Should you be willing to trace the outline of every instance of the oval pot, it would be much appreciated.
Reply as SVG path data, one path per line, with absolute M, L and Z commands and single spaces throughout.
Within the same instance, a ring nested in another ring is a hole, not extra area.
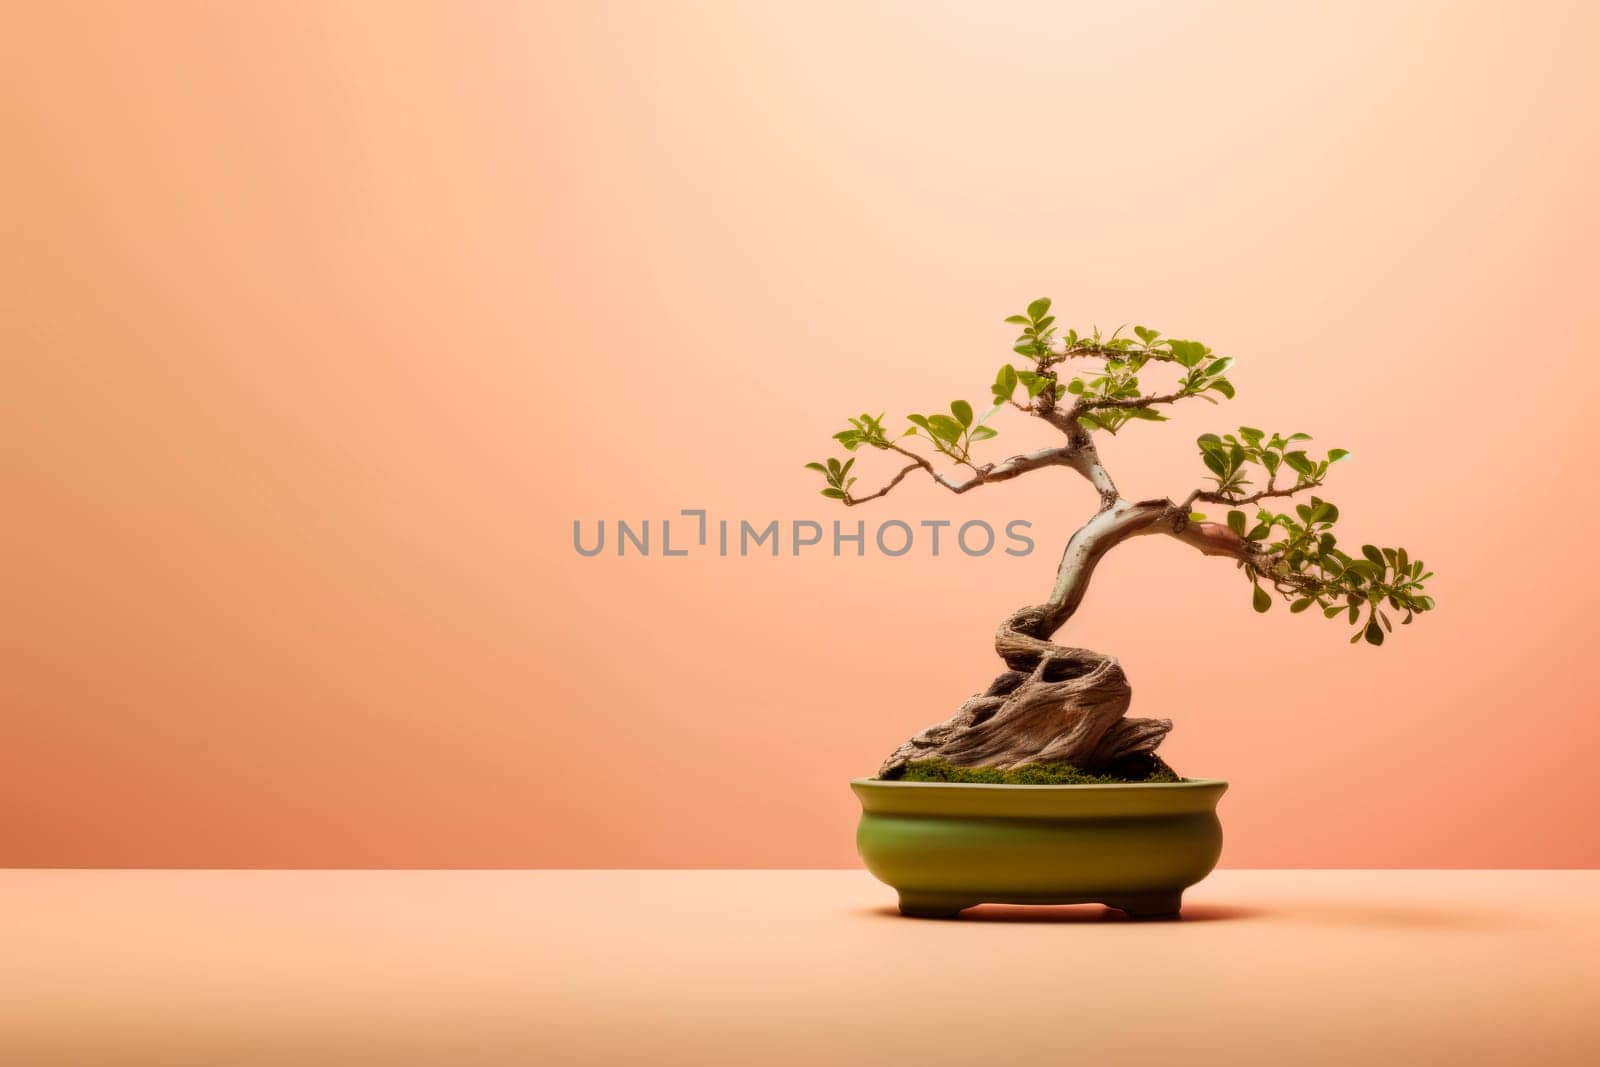
M 898 891 L 903 916 L 953 919 L 962 909 L 982 903 L 1049 904 L 1100 903 L 1141 919 L 1178 917 L 1183 891 L 1214 869 L 1223 840 L 1216 807 L 1228 784 L 1218 780 L 1090 785 L 1010 785 L 931 783 L 857 779 L 850 784 L 864 808 L 857 834 L 858 851 L 871 873 Z

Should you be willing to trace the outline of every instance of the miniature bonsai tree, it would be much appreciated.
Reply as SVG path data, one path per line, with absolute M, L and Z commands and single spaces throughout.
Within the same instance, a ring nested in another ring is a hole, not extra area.
M 907 415 L 908 428 L 890 432 L 881 415 L 862 415 L 834 436 L 847 452 L 871 449 L 896 455 L 905 461 L 877 490 L 858 493 L 853 457 L 805 465 L 825 477 L 824 496 L 851 508 L 883 497 L 917 474 L 956 494 L 1053 467 L 1065 467 L 1083 476 L 1098 494 L 1098 509 L 1067 540 L 1049 597 L 1014 611 L 997 628 L 994 647 L 1007 669 L 949 718 L 899 745 L 882 765 L 879 776 L 994 781 L 1147 780 L 1174 776 L 1154 752 L 1173 725 L 1166 719 L 1126 717 L 1132 693 L 1119 663 L 1110 656 L 1050 640 L 1077 612 L 1102 557 L 1130 538 L 1155 535 L 1174 538 L 1207 555 L 1232 560 L 1250 584 L 1253 610 L 1264 613 L 1281 597 L 1295 614 L 1312 609 L 1355 626 L 1350 642 L 1381 646 L 1393 627 L 1435 607 L 1423 586 L 1432 574 L 1405 549 L 1364 544 L 1354 555 L 1341 549 L 1334 531 L 1341 512 L 1317 493 L 1346 450 L 1312 454 L 1307 433 L 1270 433 L 1251 427 L 1196 439 L 1205 484 L 1175 499 L 1126 500 L 1097 453 L 1097 434 L 1117 434 L 1137 423 L 1165 421 L 1162 408 L 1194 399 L 1215 403 L 1236 394 L 1228 375 L 1232 362 L 1198 341 L 1170 338 L 1138 325 L 1129 336 L 1059 330 L 1046 297 L 1004 321 L 1019 327 L 1014 360 L 1001 366 L 991 387 L 993 406 L 979 418 L 966 400 L 952 401 L 947 412 Z M 973 449 L 998 435 L 988 420 L 1008 407 L 1042 420 L 1061 434 L 1061 444 L 992 462 L 980 462 Z M 1226 508 L 1225 522 L 1208 521 L 1199 504 Z M 1151 389 L 1140 377 L 1157 371 L 1170 383 Z

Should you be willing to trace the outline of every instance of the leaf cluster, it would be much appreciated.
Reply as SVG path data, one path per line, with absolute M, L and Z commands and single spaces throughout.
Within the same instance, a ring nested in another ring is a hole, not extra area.
M 1330 450 L 1323 459 L 1315 460 L 1302 448 L 1291 447 L 1299 442 L 1312 440 L 1310 434 L 1294 433 L 1285 436 L 1274 432 L 1269 439 L 1263 430 L 1241 426 L 1238 434 L 1204 434 L 1197 439 L 1203 462 L 1209 471 L 1219 496 L 1242 497 L 1253 484 L 1248 477 L 1252 464 L 1267 471 L 1266 488 L 1276 491 L 1276 477 L 1286 467 L 1296 475 L 1295 488 L 1307 488 L 1321 484 L 1330 465 L 1350 455 L 1347 450 L 1335 448 Z
M 997 437 L 997 431 L 983 423 L 996 412 L 994 408 L 975 421 L 973 408 L 967 401 L 958 399 L 950 403 L 950 414 L 909 414 L 906 419 L 912 424 L 902 436 L 924 437 L 933 444 L 935 450 L 948 456 L 959 463 L 970 464 L 970 450 L 973 443 Z
M 906 436 L 925 440 L 937 454 L 973 468 L 972 446 L 998 435 L 986 422 L 1008 403 L 1034 414 L 1049 415 L 1058 403 L 1073 398 L 1072 416 L 1083 429 L 1114 432 L 1133 421 L 1165 421 L 1155 404 L 1212 392 L 1231 398 L 1234 390 L 1225 375 L 1233 360 L 1217 357 L 1201 342 L 1163 337 L 1158 331 L 1137 325 L 1127 337 L 1120 328 L 1107 338 L 1096 328 L 1082 335 L 1075 328 L 1060 332 L 1048 297 L 1032 301 L 1023 314 L 1009 316 L 1005 321 L 1021 327 L 1012 351 L 1033 361 L 1031 366 L 1001 365 L 990 390 L 994 405 L 979 418 L 966 400 L 952 400 L 948 412 L 909 413 L 906 428 L 894 435 L 884 427 L 884 413 L 848 418 L 849 427 L 833 435 L 848 452 L 865 446 L 917 455 L 893 442 Z M 1151 362 L 1171 364 L 1183 371 L 1174 393 L 1148 396 L 1141 392 L 1140 371 Z M 1058 367 L 1068 360 L 1099 360 L 1099 367 L 1063 381 Z M 848 500 L 848 486 L 841 480 L 829 480 L 823 494 L 832 499 Z M 805 465 L 830 477 L 832 465 L 818 462 Z
M 1153 405 L 1198 396 L 1215 403 L 1209 392 L 1232 399 L 1235 389 L 1225 374 L 1234 361 L 1227 357 L 1216 357 L 1210 348 L 1197 341 L 1163 337 L 1159 331 L 1135 325 L 1132 336 L 1123 336 L 1124 325 L 1105 338 L 1097 326 L 1084 335 L 1072 328 L 1059 336 L 1048 297 L 1031 302 L 1024 314 L 1008 316 L 1006 322 L 1022 326 L 1012 351 L 1035 361 L 1033 369 L 1018 369 L 1009 363 L 1001 367 L 991 388 L 997 406 L 1015 402 L 1017 386 L 1025 388 L 1030 405 L 1038 397 L 1046 410 L 1072 396 L 1074 419 L 1086 429 L 1114 433 L 1131 421 L 1166 421 Z M 1165 394 L 1146 394 L 1138 376 L 1151 361 L 1175 365 L 1183 371 L 1172 391 Z M 1057 366 L 1075 359 L 1100 360 L 1100 368 L 1063 380 Z
M 1018 371 L 1012 364 L 1003 364 L 990 388 L 996 408 L 1012 402 L 1019 384 L 1024 388 L 1027 397 L 1030 401 L 1050 389 L 1052 400 L 1055 395 L 1053 391 L 1055 384 L 1055 377 L 1028 370 Z
M 1005 322 L 1022 326 L 1021 334 L 1014 341 L 1013 352 L 1037 360 L 1043 359 L 1052 353 L 1057 331 L 1055 326 L 1056 316 L 1049 314 L 1052 303 L 1051 298 L 1045 297 L 1030 302 L 1024 314 L 1007 316 Z
M 847 428 L 833 435 L 848 453 L 866 446 L 900 453 L 933 471 L 923 454 L 898 443 L 906 437 L 925 439 L 937 454 L 982 473 L 972 460 L 972 447 L 997 435 L 986 421 L 1008 404 L 1059 426 L 1114 433 L 1134 421 L 1165 421 L 1159 407 L 1190 397 L 1232 399 L 1236 392 L 1227 375 L 1233 363 L 1199 341 L 1167 337 L 1146 326 L 1120 327 L 1109 336 L 1059 326 L 1049 298 L 1039 298 L 1005 321 L 1020 328 L 1011 350 L 1025 362 L 1004 362 L 989 389 L 995 405 L 979 418 L 966 400 L 952 400 L 947 411 L 909 414 L 905 429 L 887 430 L 882 413 L 849 418 Z M 1201 435 L 1196 442 L 1213 488 L 1195 491 L 1189 498 L 1228 504 L 1227 526 L 1248 546 L 1239 564 L 1251 580 L 1254 609 L 1268 612 L 1275 592 L 1289 601 L 1292 614 L 1318 607 L 1328 619 L 1343 616 L 1358 629 L 1351 639 L 1381 645 L 1396 613 L 1402 625 L 1435 606 L 1423 587 L 1432 575 L 1403 549 L 1363 545 L 1358 556 L 1343 552 L 1332 529 L 1340 516 L 1337 507 L 1316 495 L 1282 513 L 1263 506 L 1249 517 L 1243 507 L 1318 489 L 1332 466 L 1350 454 L 1337 447 L 1316 458 L 1307 448 L 1308 433 L 1279 434 L 1241 425 L 1236 433 Z M 825 477 L 824 497 L 851 504 L 853 457 L 805 464 Z M 1154 364 L 1164 366 L 1171 384 L 1153 391 L 1142 379 Z M 1196 522 L 1206 517 L 1198 511 L 1188 514 Z
M 851 427 L 832 435 L 849 451 L 854 451 L 864 444 L 881 449 L 888 449 L 889 442 L 882 423 L 884 413 L 874 416 L 864 413 L 858 418 L 848 418 Z
M 1288 513 L 1259 508 L 1252 527 L 1241 509 L 1229 511 L 1226 523 L 1234 533 L 1259 547 L 1259 554 L 1241 563 L 1251 578 L 1253 608 L 1260 613 L 1270 610 L 1273 598 L 1261 584 L 1263 579 L 1290 603 L 1290 613 L 1301 613 L 1316 605 L 1329 620 L 1343 615 L 1357 629 L 1349 640 L 1381 645 L 1393 626 L 1389 611 L 1403 614 L 1401 625 L 1409 624 L 1417 614 L 1435 609 L 1434 599 L 1424 593 L 1424 585 L 1432 576 L 1421 559 L 1412 559 L 1406 549 L 1362 545 L 1358 557 L 1341 550 L 1333 529 L 1340 515 L 1337 506 L 1314 495 Z
M 848 474 L 855 461 L 853 457 L 842 462 L 836 458 L 830 457 L 824 462 L 813 462 L 805 464 L 806 469 L 814 470 L 823 474 L 828 486 L 820 491 L 822 496 L 832 499 L 843 500 L 847 499 L 849 489 L 857 479 Z

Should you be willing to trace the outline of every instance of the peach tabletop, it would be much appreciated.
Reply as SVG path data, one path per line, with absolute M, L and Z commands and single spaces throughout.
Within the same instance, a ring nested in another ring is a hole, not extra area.
M 1198 483 L 1194 435 L 1243 423 L 1299 431 L 1354 453 L 1329 488 L 1352 539 L 1404 543 L 1436 569 L 1438 610 L 1382 649 L 1346 646 L 1341 629 L 1312 616 L 1256 616 L 1236 572 L 1174 544 L 1135 544 L 1113 556 L 1066 639 L 1121 656 L 1140 712 L 1178 720 L 1166 752 L 1183 773 L 1228 778 L 1226 866 L 1563 866 L 1600 865 L 1600 721 L 1593 696 L 1595 358 L 1600 4 L 1554 2 L 1274 3 L 104 3 L 14 5 L 1 38 L 0 443 L 5 519 L 0 525 L 0 866 L 842 866 L 854 864 L 850 779 L 989 679 L 996 621 L 1048 589 L 1057 544 L 1093 504 L 1087 487 L 1050 473 L 956 498 L 917 485 L 851 518 L 1030 520 L 1041 545 L 1031 557 L 579 557 L 572 521 L 661 519 L 689 507 L 736 520 L 833 519 L 806 471 L 846 414 L 981 399 L 1010 341 L 1000 318 L 1045 293 L 1072 323 L 1144 322 L 1235 356 L 1239 399 L 1112 439 L 1104 453 L 1130 495 L 1182 494 Z M 1004 421 L 998 451 L 1035 439 Z
M 979 907 L 957 922 L 900 919 L 887 888 L 856 871 L 178 871 L 0 871 L 0 1061 L 32 1067 L 197 1067 L 299 1064 L 482 1067 L 505 1065 L 1011 1063 L 1349 1065 L 1593 1065 L 1600 1043 L 1593 992 L 1600 980 L 1600 871 L 1240 871 L 1221 871 L 1189 892 L 1183 922 L 1132 924 L 1101 908 Z

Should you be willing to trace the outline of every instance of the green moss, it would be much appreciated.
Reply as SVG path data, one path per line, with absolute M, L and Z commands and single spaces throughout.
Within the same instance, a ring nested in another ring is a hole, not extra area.
M 1105 773 L 1087 774 L 1072 764 L 1061 762 L 1041 762 L 1004 770 L 985 767 L 959 767 L 940 760 L 912 761 L 905 766 L 901 780 L 911 782 L 932 782 L 1037 785 L 1055 785 L 1104 784 L 1134 782 L 1178 782 L 1183 780 L 1156 756 L 1136 761 L 1130 760 L 1106 769 Z

